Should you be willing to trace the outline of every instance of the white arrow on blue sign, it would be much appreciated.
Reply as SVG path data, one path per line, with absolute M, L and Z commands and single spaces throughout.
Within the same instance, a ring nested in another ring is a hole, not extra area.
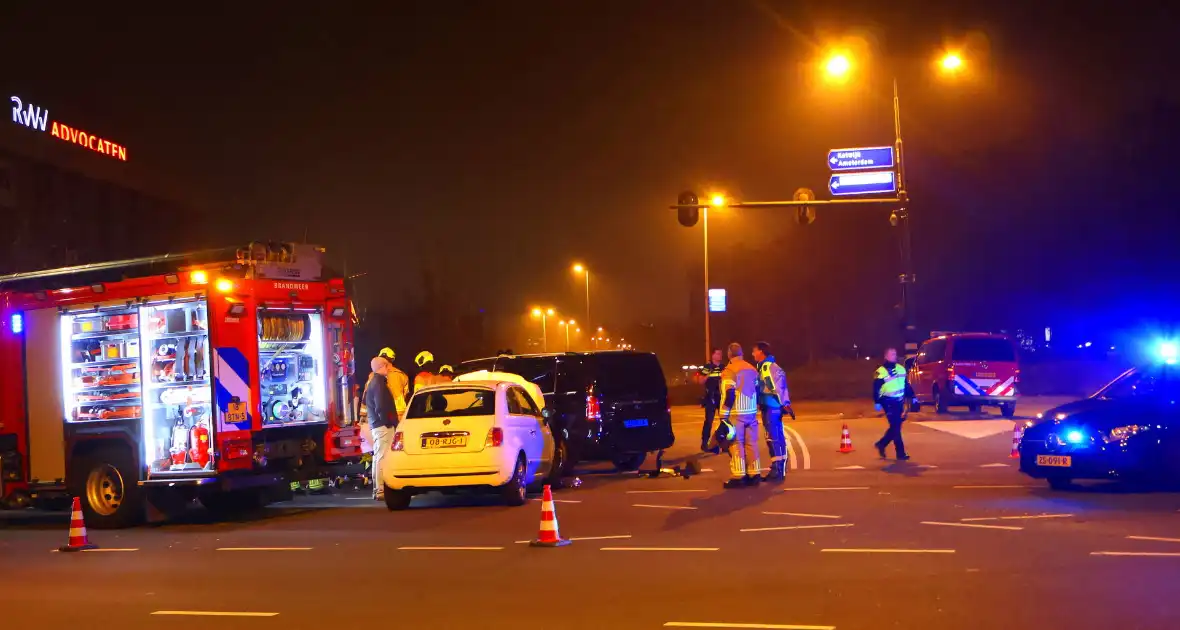
M 896 192 L 896 185 L 895 172 L 891 171 L 874 171 L 851 173 L 834 174 L 830 176 L 829 189 L 832 195 L 851 195 L 892 193 Z
M 839 149 L 829 151 L 827 158 L 828 165 L 832 171 L 840 171 L 855 170 L 871 168 L 878 169 L 894 167 L 894 147 L 890 146 L 874 147 Z

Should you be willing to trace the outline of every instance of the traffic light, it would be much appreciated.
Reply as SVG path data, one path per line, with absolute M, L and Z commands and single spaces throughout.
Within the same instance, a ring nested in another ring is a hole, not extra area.
M 678 197 L 677 204 L 681 206 L 694 206 L 694 207 L 681 207 L 677 209 L 678 219 L 679 223 L 685 227 L 693 227 L 698 222 L 699 216 L 699 208 L 695 207 L 699 202 L 697 195 L 691 191 L 684 191 Z
M 801 225 L 808 225 L 814 222 L 815 218 L 815 207 L 807 205 L 803 205 L 796 208 L 796 220 Z M 814 192 L 807 188 L 800 188 L 794 194 L 794 201 L 801 202 L 814 201 L 815 197 Z

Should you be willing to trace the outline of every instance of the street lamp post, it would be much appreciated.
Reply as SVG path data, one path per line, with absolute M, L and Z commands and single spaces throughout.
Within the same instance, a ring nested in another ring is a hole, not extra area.
M 702 210 L 703 244 L 704 252 L 704 310 L 705 332 L 705 350 L 706 362 L 711 356 L 711 328 L 709 302 L 709 291 L 710 287 L 709 276 L 708 218 L 710 206 L 704 206 Z M 723 207 L 726 199 L 720 195 L 714 195 L 711 200 L 712 207 L 719 208 Z
M 532 316 L 541 318 L 542 326 L 542 334 L 543 352 L 548 352 L 547 345 L 547 317 L 554 315 L 555 311 L 551 308 L 546 309 L 534 308 L 532 311 Z
M 586 323 L 589 324 L 591 320 L 590 317 L 590 273 L 588 267 L 578 263 L 573 266 L 573 272 L 583 274 L 585 277 L 585 299 Z
M 561 320 L 558 324 L 564 328 L 565 338 L 565 351 L 569 353 L 570 347 L 570 328 L 575 326 L 576 322 L 573 320 Z

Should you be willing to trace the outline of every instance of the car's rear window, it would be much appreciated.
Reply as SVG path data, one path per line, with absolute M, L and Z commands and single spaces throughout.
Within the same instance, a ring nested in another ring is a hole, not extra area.
M 666 382 L 657 357 L 652 354 L 619 354 L 604 353 L 592 355 L 590 360 L 596 367 L 598 391 L 605 395 L 645 398 L 663 396 L 667 391 Z
M 952 359 L 956 361 L 967 361 L 1016 362 L 1014 345 L 1008 340 L 1004 338 L 974 337 L 963 337 L 954 339 L 952 349 Z
M 435 391 L 424 392 L 414 395 L 406 414 L 406 419 L 466 416 L 495 415 L 495 391 L 481 388 L 449 388 Z

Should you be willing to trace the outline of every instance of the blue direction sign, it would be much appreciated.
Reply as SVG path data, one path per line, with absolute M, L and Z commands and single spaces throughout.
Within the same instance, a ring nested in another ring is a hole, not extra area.
M 874 147 L 839 149 L 829 151 L 827 158 L 828 165 L 832 171 L 841 171 L 867 169 L 871 168 L 875 169 L 894 168 L 894 147 L 890 146 L 881 147 Z
M 890 193 L 896 192 L 896 185 L 895 172 L 890 171 L 874 171 L 851 173 L 834 174 L 830 176 L 829 189 L 832 195 L 852 195 Z

